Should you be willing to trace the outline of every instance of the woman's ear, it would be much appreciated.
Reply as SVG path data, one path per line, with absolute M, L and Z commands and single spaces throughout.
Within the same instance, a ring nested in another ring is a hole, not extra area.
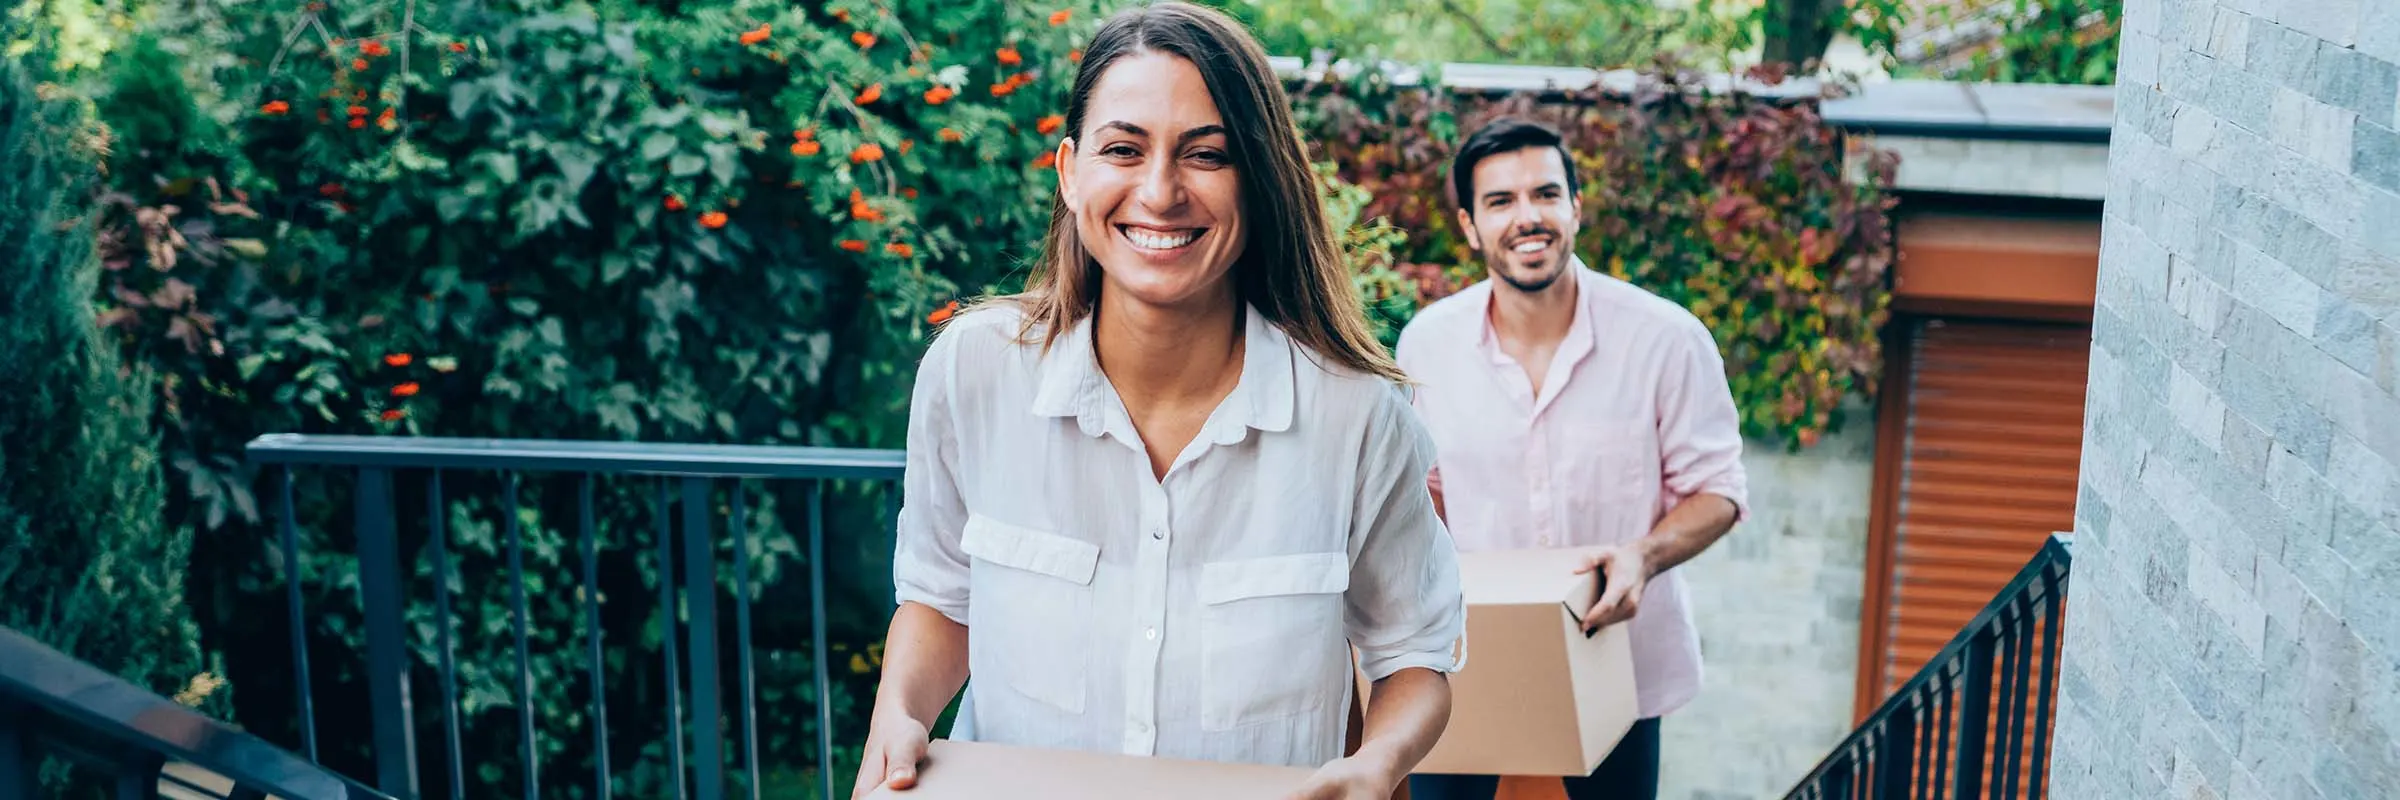
M 1071 136 L 1061 140 L 1054 155 L 1055 166 L 1057 173 L 1061 198 L 1067 208 L 1071 211 L 1079 211 L 1078 202 L 1074 183 L 1076 164 L 1074 156 L 1075 152 L 1075 141 Z

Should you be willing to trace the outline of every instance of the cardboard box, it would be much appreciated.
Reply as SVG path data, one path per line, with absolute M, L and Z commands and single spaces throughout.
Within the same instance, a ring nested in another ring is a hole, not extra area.
M 1462 588 L 1467 606 L 1466 666 L 1451 677 L 1453 711 L 1442 738 L 1416 769 L 1417 773 L 1549 776 L 1587 775 L 1596 768 L 1638 719 L 1638 706 L 1628 630 L 1622 623 L 1585 636 L 1579 618 L 1599 597 L 1598 573 L 1578 575 L 1572 571 L 1591 548 L 1460 553 Z
M 902 792 L 880 787 L 867 800 L 1120 800 L 1138 797 L 1147 800 L 1279 800 L 1303 785 L 1315 770 L 1303 768 L 1208 762 L 1080 751 L 1029 748 L 938 739 L 931 744 L 927 761 L 920 767 L 918 785 Z

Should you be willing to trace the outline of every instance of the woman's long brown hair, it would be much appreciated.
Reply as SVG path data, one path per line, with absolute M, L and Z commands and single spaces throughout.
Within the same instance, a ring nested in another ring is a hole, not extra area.
M 1066 129 L 1081 135 L 1091 94 L 1100 77 L 1119 59 L 1146 52 L 1173 54 L 1192 63 L 1200 72 L 1228 132 L 1230 155 L 1239 178 L 1246 226 L 1255 231 L 1232 271 L 1238 300 L 1249 304 L 1293 339 L 1352 370 L 1396 381 L 1405 379 L 1387 351 L 1372 334 L 1316 192 L 1316 181 L 1289 110 L 1289 101 L 1262 48 L 1236 21 L 1213 9 L 1170 0 L 1121 11 L 1105 22 L 1086 48 L 1065 115 Z M 1061 198 L 1054 198 L 1052 219 L 1024 293 L 998 299 L 1021 307 L 1025 317 L 1018 338 L 1047 346 L 1096 309 L 1102 273 L 1079 241 L 1075 219 Z

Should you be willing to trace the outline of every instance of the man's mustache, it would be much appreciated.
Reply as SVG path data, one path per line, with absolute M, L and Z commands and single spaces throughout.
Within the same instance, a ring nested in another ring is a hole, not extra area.
M 1516 243 L 1525 239 L 1540 236 L 1548 236 L 1555 241 L 1561 238 L 1556 230 L 1544 226 L 1528 229 L 1514 233 L 1504 238 L 1502 244 L 1506 247 L 1512 247 Z

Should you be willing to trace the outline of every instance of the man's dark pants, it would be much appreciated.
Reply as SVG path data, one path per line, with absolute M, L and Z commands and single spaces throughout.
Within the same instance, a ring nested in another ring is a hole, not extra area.
M 1564 778 L 1565 793 L 1570 800 L 1655 800 L 1657 792 L 1660 747 L 1658 718 L 1647 718 L 1635 723 L 1620 743 L 1590 776 Z M 1411 775 L 1408 782 L 1410 800 L 1492 800 L 1497 790 L 1498 776 L 1452 775 Z

